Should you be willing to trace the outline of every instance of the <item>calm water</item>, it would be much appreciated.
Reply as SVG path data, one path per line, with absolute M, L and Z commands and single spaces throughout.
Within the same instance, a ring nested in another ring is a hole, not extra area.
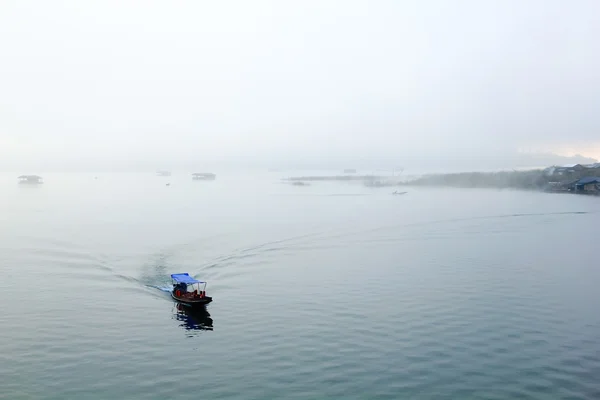
M 0 304 L 0 397 L 8 399 L 122 398 L 177 399 L 400 399 L 600 399 L 600 269 L 596 244 L 600 215 L 600 199 L 581 196 L 486 190 L 412 189 L 405 196 L 392 196 L 389 189 L 369 189 L 356 184 L 317 183 L 305 188 L 278 183 L 281 174 L 226 174 L 218 173 L 215 182 L 192 182 L 184 172 L 168 178 L 137 174 L 92 175 L 44 174 L 46 183 L 40 187 L 17 186 L 15 174 L 0 176 Z M 215 298 L 205 314 L 183 314 L 162 290 L 172 272 L 187 272 L 210 283 L 206 290 Z

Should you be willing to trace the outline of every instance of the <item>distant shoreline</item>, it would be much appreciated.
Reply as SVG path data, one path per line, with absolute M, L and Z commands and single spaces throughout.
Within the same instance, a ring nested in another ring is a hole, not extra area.
M 389 178 L 389 176 L 362 175 L 332 175 L 330 176 L 305 176 L 284 178 L 284 180 L 295 181 L 360 181 L 372 179 L 382 179 Z
M 409 178 L 405 176 L 356 175 L 310 176 L 291 177 L 284 179 L 292 182 L 311 181 L 348 181 L 363 182 L 364 186 L 377 187 L 419 186 L 465 188 L 486 188 L 532 190 L 551 192 L 574 192 L 590 194 L 600 194 L 600 183 L 593 183 L 597 186 L 590 187 L 589 184 L 579 183 L 583 178 L 588 179 L 596 177 L 600 178 L 600 166 L 576 166 L 552 167 L 541 169 L 517 170 L 508 171 L 484 172 L 438 173 L 422 175 L 418 177 Z M 584 185 L 585 189 L 578 188 L 577 185 Z

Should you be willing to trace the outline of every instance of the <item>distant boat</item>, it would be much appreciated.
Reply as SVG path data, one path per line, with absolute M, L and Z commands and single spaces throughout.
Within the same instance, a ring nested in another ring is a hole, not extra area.
M 401 192 L 395 191 L 391 193 L 394 195 L 402 195 L 408 193 L 405 191 Z
M 195 180 L 215 180 L 216 176 L 215 174 L 211 173 L 193 173 L 192 175 L 192 179 Z
M 43 182 L 42 177 L 35 175 L 22 175 L 18 177 L 19 180 L 19 184 L 42 184 Z
M 164 171 L 160 170 L 162 171 L 157 171 L 157 175 L 160 176 L 171 176 L 171 172 L 169 171 Z

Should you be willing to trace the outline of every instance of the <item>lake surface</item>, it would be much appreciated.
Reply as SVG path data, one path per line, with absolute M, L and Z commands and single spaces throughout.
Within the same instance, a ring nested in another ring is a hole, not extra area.
M 359 184 L 318 182 L 304 188 L 280 183 L 279 178 L 293 173 L 229 174 L 218 172 L 215 182 L 192 181 L 188 172 L 162 178 L 149 174 L 82 174 L 43 174 L 46 183 L 38 187 L 18 185 L 14 174 L 0 175 L 0 304 L 0 398 L 13 399 L 167 399 L 517 399 L 600 399 L 600 268 L 597 241 L 600 218 L 600 198 L 514 191 L 409 188 L 406 195 L 392 197 L 390 188 L 368 188 Z M 215 298 L 204 314 L 185 314 L 162 289 L 170 284 L 169 274 L 183 271 L 208 282 L 207 293 Z

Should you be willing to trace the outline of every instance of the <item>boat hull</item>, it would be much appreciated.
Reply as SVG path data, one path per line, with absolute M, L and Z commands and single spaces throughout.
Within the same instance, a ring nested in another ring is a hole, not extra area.
M 199 307 L 203 306 L 212 302 L 212 297 L 208 296 L 206 296 L 202 298 L 192 298 L 180 297 L 176 296 L 172 291 L 171 295 L 173 299 L 177 301 L 186 306 L 193 307 Z

